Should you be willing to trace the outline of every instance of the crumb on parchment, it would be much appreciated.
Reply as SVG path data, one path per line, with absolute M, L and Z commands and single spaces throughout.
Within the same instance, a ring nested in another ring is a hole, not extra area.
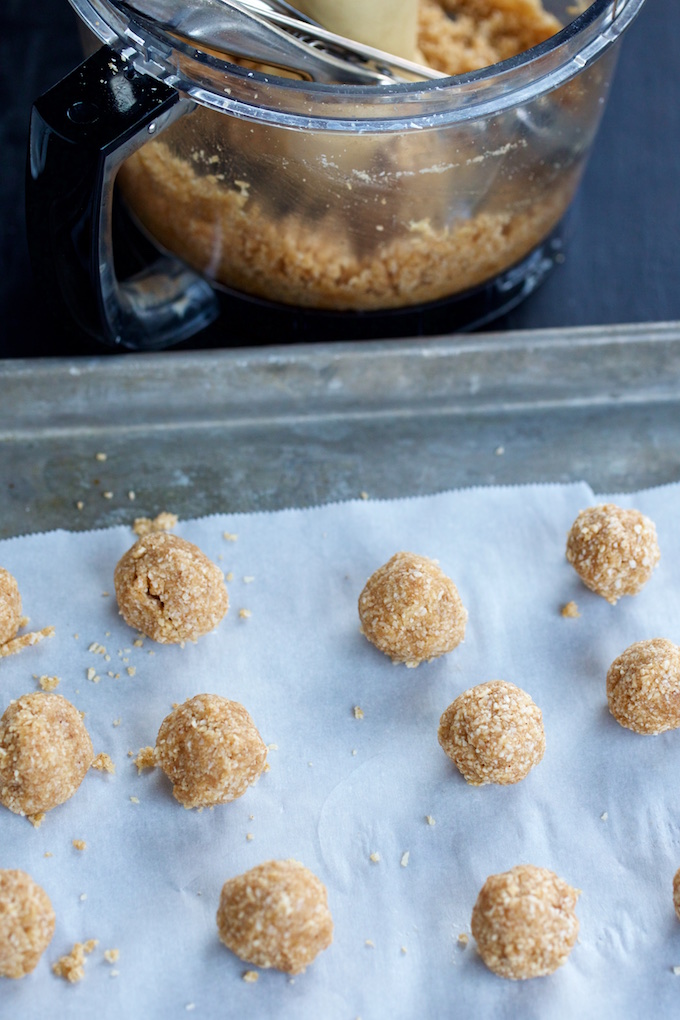
M 134 761 L 134 764 L 137 768 L 139 774 L 145 769 L 154 768 L 156 764 L 155 755 L 155 748 L 151 746 L 147 746 L 140 749 Z
M 87 844 L 85 840 L 79 839 L 73 839 L 72 844 L 75 849 L 79 851 L 83 851 L 87 849 Z
M 75 984 L 84 978 L 84 969 L 85 957 L 93 952 L 98 944 L 98 940 L 91 939 L 84 943 L 76 942 L 70 953 L 63 956 L 52 966 L 53 974 Z
M 101 752 L 95 756 L 90 768 L 100 771 L 104 771 L 111 774 L 115 774 L 115 764 L 107 753 Z
M 580 613 L 576 602 L 572 600 L 563 605 L 560 611 L 563 618 L 579 618 L 581 614 Z
M 112 964 L 118 961 L 120 956 L 120 950 L 117 948 L 105 949 L 103 953 L 104 958 L 108 963 Z

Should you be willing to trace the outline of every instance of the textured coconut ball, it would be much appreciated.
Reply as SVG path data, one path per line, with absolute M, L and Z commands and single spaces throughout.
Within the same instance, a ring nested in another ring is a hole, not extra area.
M 610 666 L 606 680 L 607 697 L 611 713 L 622 726 L 643 734 L 655 734 L 680 727 L 680 648 L 669 640 L 658 638 L 635 643 L 627 648 Z
M 673 904 L 677 918 L 680 920 L 680 868 L 675 874 L 673 880 Z
M 406 552 L 399 552 L 369 578 L 360 596 L 358 605 L 362 632 L 370 642 L 396 662 L 412 666 L 448 653 L 460 644 L 464 639 L 467 614 L 455 585 L 432 559 Z
M 228 597 L 222 572 L 193 544 L 174 535 L 162 532 L 145 535 L 123 556 L 115 568 L 114 582 L 119 609 L 126 623 L 160 643 L 181 643 L 195 640 L 215 628 L 228 610 Z
M 50 810 L 68 799 L 76 792 L 92 763 L 94 756 L 92 744 L 79 712 L 71 703 L 60 695 L 39 692 L 26 695 L 10 703 L 0 720 L 0 803 L 15 813 L 31 816 Z
M 4 568 L 0 567 L 0 645 L 12 639 L 18 632 L 22 617 L 22 603 L 17 583 L 14 577 Z
M 612 504 L 604 504 L 581 511 L 568 534 L 566 556 L 586 586 L 614 605 L 622 595 L 636 595 L 649 579 L 660 558 L 656 532 L 653 522 L 636 510 L 627 510 Z
M 530 865 L 519 865 L 506 872 L 490 876 L 482 887 L 472 912 L 471 929 L 481 956 L 487 967 L 500 976 L 516 980 L 544 976 L 552 973 L 566 961 L 578 937 L 579 923 L 574 910 L 580 891 L 574 889 L 550 870 Z
M 333 922 L 327 903 L 326 888 L 314 874 L 296 860 L 266 862 L 226 882 L 223 887 L 216 918 L 220 940 L 242 960 L 264 968 L 274 968 L 294 974 L 300 973 L 332 942 Z
M 249 714 L 241 704 L 216 695 L 202 694 L 190 699 L 173 710 L 161 724 L 156 743 L 155 760 L 173 784 L 173 795 L 186 808 L 210 806 L 229 802 L 243 795 L 249 786 L 255 783 L 265 767 L 267 749 Z
M 474 687 L 462 693 L 442 714 L 438 732 L 439 743 L 470 785 L 494 783 L 505 785 L 515 783 L 525 778 L 533 766 L 540 762 L 545 752 L 545 738 L 541 711 L 527 693 L 511 683 L 495 680 Z
M 0 870 L 0 976 L 18 979 L 33 971 L 37 965 L 42 954 L 52 939 L 55 923 L 55 915 L 49 898 L 43 889 L 25 872 L 18 870 Z

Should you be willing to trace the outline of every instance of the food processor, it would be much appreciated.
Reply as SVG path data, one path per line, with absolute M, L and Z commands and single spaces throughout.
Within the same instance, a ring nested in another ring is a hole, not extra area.
M 419 49 L 414 60 L 337 34 L 281 0 L 200 0 L 183 6 L 171 0 L 69 0 L 80 18 L 86 60 L 35 103 L 32 114 L 27 180 L 27 224 L 34 275 L 51 307 L 103 342 L 126 349 L 161 349 L 186 339 L 217 319 L 226 344 L 307 339 L 392 337 L 468 330 L 489 322 L 530 294 L 562 255 L 564 218 L 576 191 L 603 112 L 620 41 L 645 0 L 596 0 L 587 7 L 565 0 L 474 0 L 489 11 L 479 36 L 486 45 L 503 15 L 513 28 L 540 20 L 540 31 L 521 52 L 451 75 Z M 465 0 L 437 0 L 446 24 L 465 36 Z M 126 267 L 113 239 L 122 233 L 134 254 L 133 271 Z M 439 45 L 432 32 L 419 36 L 422 51 Z

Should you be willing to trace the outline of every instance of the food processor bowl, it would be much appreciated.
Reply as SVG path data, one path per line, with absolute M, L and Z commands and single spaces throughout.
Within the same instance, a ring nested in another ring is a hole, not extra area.
M 27 196 L 29 239 L 37 278 L 51 302 L 104 342 L 136 349 L 164 347 L 186 338 L 222 314 L 227 343 L 233 316 L 224 313 L 224 299 L 243 303 L 243 332 L 264 313 L 272 342 L 300 337 L 300 317 L 313 321 L 321 339 L 332 321 L 337 336 L 393 336 L 426 331 L 448 331 L 472 328 L 507 310 L 531 292 L 550 268 L 560 245 L 559 229 L 581 177 L 603 111 L 621 37 L 645 0 L 597 0 L 579 14 L 564 0 L 547 0 L 545 11 L 565 27 L 524 52 L 481 69 L 431 81 L 369 85 L 321 84 L 244 63 L 164 28 L 117 0 L 70 0 L 80 18 L 91 55 L 75 72 L 35 103 L 32 120 Z M 135 221 L 160 252 L 157 259 L 127 280 L 117 278 L 111 224 L 114 181 Z

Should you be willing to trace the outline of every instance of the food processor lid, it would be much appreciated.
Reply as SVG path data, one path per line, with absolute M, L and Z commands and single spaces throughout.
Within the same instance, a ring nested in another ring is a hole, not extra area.
M 183 7 L 179 0 L 90 0 L 68 0 L 83 22 L 99 40 L 116 50 L 123 63 L 174 88 L 198 104 L 252 120 L 307 130 L 392 132 L 437 127 L 447 123 L 476 121 L 533 100 L 578 76 L 616 42 L 640 10 L 645 0 L 595 0 L 567 26 L 544 42 L 516 56 L 484 68 L 456 76 L 395 83 L 347 84 L 293 79 L 265 70 L 256 70 L 236 64 L 225 51 L 224 32 L 218 49 L 207 45 L 197 37 L 220 32 L 213 17 L 227 7 L 241 18 L 245 0 L 197 0 Z M 251 8 L 260 1 L 271 7 L 285 4 L 285 0 L 246 0 L 251 6 L 250 17 L 259 18 Z M 368 71 L 382 73 L 391 70 L 375 61 Z M 171 28 L 167 22 L 176 16 L 178 25 Z

